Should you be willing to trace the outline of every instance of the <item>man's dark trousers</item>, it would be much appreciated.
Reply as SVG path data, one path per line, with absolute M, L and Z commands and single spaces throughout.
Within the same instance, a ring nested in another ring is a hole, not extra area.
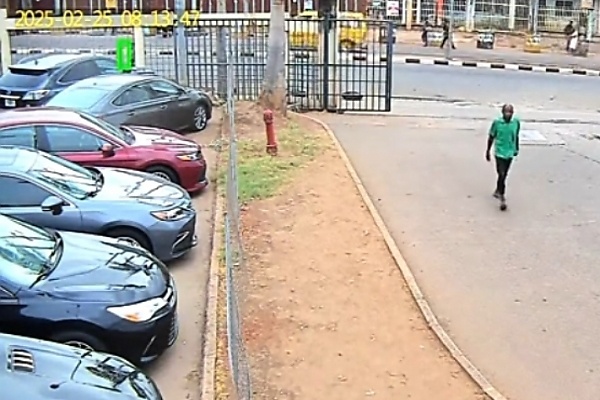
M 506 195 L 505 194 L 506 186 L 506 179 L 512 162 L 512 158 L 504 159 L 506 158 L 502 158 L 495 156 L 497 176 L 498 174 L 496 192 L 502 196 Z

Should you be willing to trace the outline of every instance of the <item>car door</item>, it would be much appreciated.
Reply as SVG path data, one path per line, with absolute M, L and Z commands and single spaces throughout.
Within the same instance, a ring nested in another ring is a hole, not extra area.
M 0 129 L 0 146 L 20 146 L 30 148 L 35 148 L 37 140 L 36 137 L 36 133 L 34 127 L 30 125 L 22 126 L 11 127 Z
M 115 142 L 105 138 L 97 134 L 79 127 L 54 124 L 56 125 L 48 125 L 38 126 L 38 135 L 40 138 L 44 137 L 48 147 L 40 149 L 59 156 L 68 160 L 84 166 L 129 167 L 132 161 L 127 150 Z M 111 157 L 102 152 L 102 148 L 105 144 L 113 145 L 114 153 Z
M 40 226 L 63 230 L 78 231 L 82 230 L 82 218 L 80 210 L 71 202 L 39 185 L 23 178 L 5 174 L 0 174 L 0 188 L 10 188 L 10 190 L 0 190 L 0 213 L 8 215 L 29 223 Z M 65 201 L 63 208 L 63 212 L 59 215 L 54 215 L 50 212 L 42 211 L 41 206 L 42 202 L 50 196 L 55 196 L 61 198 Z
M 116 125 L 138 125 L 155 126 L 161 117 L 157 115 L 160 112 L 161 106 L 153 97 L 147 87 L 142 84 L 136 84 L 125 90 L 113 100 L 112 105 L 116 108 L 103 118 Z
M 161 106 L 159 111 L 161 127 L 172 130 L 178 131 L 189 126 L 193 120 L 194 104 L 193 100 L 180 88 L 162 79 L 157 79 L 146 83 L 154 99 L 160 102 Z

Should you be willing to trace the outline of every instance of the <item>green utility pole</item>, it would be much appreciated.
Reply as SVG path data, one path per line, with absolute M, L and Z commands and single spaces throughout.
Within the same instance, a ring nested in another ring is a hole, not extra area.
M 134 52 L 133 41 L 131 37 L 118 37 L 116 41 L 116 62 L 118 71 L 123 73 L 127 73 L 132 71 L 134 66 Z

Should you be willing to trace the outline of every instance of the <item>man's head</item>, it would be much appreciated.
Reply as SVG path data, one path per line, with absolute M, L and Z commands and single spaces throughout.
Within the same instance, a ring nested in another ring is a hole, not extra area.
M 514 113 L 514 109 L 513 105 L 509 104 L 504 104 L 502 108 L 502 115 L 504 120 L 508 122 L 509 121 L 511 120 Z

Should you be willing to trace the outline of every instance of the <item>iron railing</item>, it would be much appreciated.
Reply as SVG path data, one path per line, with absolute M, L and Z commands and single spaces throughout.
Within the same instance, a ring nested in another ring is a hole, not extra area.
M 235 117 L 235 101 L 233 89 L 235 80 L 234 70 L 232 61 L 233 55 L 229 53 L 226 67 L 227 83 L 226 108 L 226 120 L 229 146 L 227 167 L 226 190 L 225 243 L 226 285 L 227 344 L 229 364 L 236 400 L 250 400 L 252 396 L 251 382 L 249 366 L 242 328 L 243 320 L 241 308 L 242 284 L 242 274 L 245 268 L 243 246 L 240 224 L 240 206 L 238 192 L 238 156 Z

